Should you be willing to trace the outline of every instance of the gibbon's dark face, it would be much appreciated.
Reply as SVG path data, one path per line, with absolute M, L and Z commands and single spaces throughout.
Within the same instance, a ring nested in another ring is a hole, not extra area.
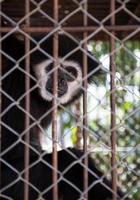
M 77 95 L 77 93 L 81 90 L 82 82 L 82 73 L 80 65 L 76 62 L 70 60 L 66 60 L 61 62 L 61 59 L 60 59 L 58 67 L 58 68 L 58 93 L 57 92 L 59 103 L 64 104 L 68 103 L 73 97 Z M 39 88 L 40 94 L 42 98 L 48 101 L 52 101 L 53 95 L 53 77 L 52 73 L 50 73 L 53 68 L 53 61 L 52 61 L 48 59 L 39 64 L 35 66 L 35 72 L 36 76 L 39 81 Z
M 82 88 L 83 70 L 83 52 L 77 48 L 79 46 L 74 41 L 66 36 L 62 35 L 59 35 L 59 48 L 58 53 L 59 51 L 58 66 L 58 87 L 58 91 L 57 95 L 59 103 L 64 104 L 66 104 L 79 97 L 82 92 L 81 86 Z M 50 38 L 46 40 L 40 45 L 41 49 L 43 49 L 45 53 L 45 54 L 38 50 L 32 55 L 32 63 L 34 63 L 33 68 L 36 77 L 38 82 L 39 88 L 39 92 L 42 98 L 47 101 L 52 101 L 53 97 L 53 69 L 54 62 L 53 58 L 47 58 L 46 54 L 53 56 L 53 39 L 51 36 Z M 97 66 L 98 67 L 100 63 L 96 61 L 92 54 L 88 52 L 89 55 L 87 55 L 88 59 L 88 73 L 92 73 L 92 70 L 95 70 Z M 94 77 L 94 75 L 96 75 L 101 72 L 98 70 L 90 76 L 88 78 L 88 82 L 91 82 Z M 38 61 L 38 63 L 35 62 Z

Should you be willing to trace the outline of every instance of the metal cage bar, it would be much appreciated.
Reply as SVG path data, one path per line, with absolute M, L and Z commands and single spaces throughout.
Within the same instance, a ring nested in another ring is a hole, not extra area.
M 57 146 L 57 90 L 58 76 L 58 72 L 57 67 L 59 63 L 58 62 L 58 53 L 59 49 L 58 48 L 59 45 L 58 40 L 58 34 L 59 33 L 55 32 L 53 38 L 53 49 L 54 65 L 55 71 L 54 69 L 53 76 L 53 99 L 52 104 L 54 108 L 52 112 L 52 120 L 53 118 L 52 125 L 52 137 L 53 153 L 52 166 L 53 166 L 55 170 L 53 170 L 52 178 L 54 186 L 53 189 L 53 198 L 54 200 L 58 200 L 58 190 L 57 179 L 58 179 L 57 175 L 58 163 Z M 59 17 L 58 8 L 58 4 L 59 0 L 54 0 L 53 3 L 53 15 L 55 22 L 55 28 L 57 25 Z
M 139 25 L 104 25 L 103 27 L 107 30 L 109 31 L 122 32 L 122 31 L 127 32 L 133 31 L 139 28 Z M 73 26 L 65 27 L 64 25 L 63 29 L 64 31 L 72 33 L 77 33 L 88 32 L 92 32 L 98 29 L 100 27 L 98 26 L 84 26 L 86 27 L 80 26 L 76 26 L 78 27 Z M 27 33 L 35 33 L 33 34 L 42 33 L 46 33 L 50 32 L 55 28 L 53 27 L 29 27 L 21 26 L 20 29 Z M 9 27 L 1 27 L 0 32 L 5 33 L 5 32 L 9 32 L 14 28 Z
M 83 126 L 86 127 L 88 126 L 87 111 L 87 80 L 87 56 L 84 52 L 83 55 L 83 75 L 84 79 L 83 84 L 83 88 L 85 89 L 83 93 L 83 122 Z M 88 157 L 87 153 L 88 149 L 88 144 L 87 142 L 88 136 L 87 132 L 85 128 L 83 128 L 83 148 L 85 156 L 84 159 L 84 165 L 87 167 L 84 167 L 83 177 L 84 185 L 84 192 L 87 191 L 88 187 L 88 169 L 87 171 L 88 163 Z M 84 39 L 86 39 L 88 35 L 87 31 L 83 32 L 83 38 L 85 41 L 83 45 L 84 50 L 87 51 L 87 40 Z M 83 17 L 83 26 L 86 27 L 87 25 L 87 16 L 84 12 Z M 87 0 L 86 0 L 83 6 L 86 12 L 88 11 L 88 9 Z M 88 192 L 86 192 L 85 196 L 84 194 L 84 199 L 86 199 L 88 200 Z
M 117 178 L 116 161 L 116 144 L 117 140 L 116 135 L 116 128 L 115 130 L 116 124 L 116 108 L 115 106 L 116 102 L 115 95 L 116 90 L 115 79 L 116 68 L 115 63 L 115 57 L 114 53 L 110 56 L 110 81 L 110 99 L 111 117 L 111 158 L 112 176 L 112 189 L 114 193 L 113 194 L 113 200 L 116 200 L 117 198 Z M 115 7 L 115 0 L 112 0 L 110 3 L 110 12 L 112 13 L 111 20 L 111 25 L 115 26 L 115 13 L 114 15 Z M 115 39 L 116 38 L 112 37 L 110 39 L 110 51 L 113 52 L 114 52 L 115 49 Z M 115 35 L 115 33 L 116 32 L 112 31 L 112 35 Z
M 26 113 L 25 115 L 25 134 L 24 139 L 26 144 L 29 144 L 27 145 L 25 145 L 24 159 L 25 161 L 24 165 L 26 170 L 25 169 L 24 180 L 25 178 L 24 187 L 24 200 L 28 200 L 29 198 L 29 184 L 28 186 L 29 178 L 29 168 L 28 170 L 29 165 L 30 149 L 30 147 L 28 145 L 30 144 L 30 131 L 28 129 L 28 128 L 30 124 L 30 118 Z M 26 96 L 25 97 L 25 108 L 26 112 L 30 113 L 30 94 L 28 92 L 30 89 L 30 78 L 27 74 L 25 77 L 25 92 L 27 92 Z M 28 74 L 30 74 L 30 57 L 29 53 L 30 49 L 30 41 L 28 37 L 25 37 L 25 52 L 27 56 L 26 55 L 25 62 L 25 69 Z M 29 0 L 25 0 L 25 15 L 29 15 L 28 14 L 30 11 L 30 2 Z M 30 20 L 29 16 L 26 20 L 26 26 L 29 27 L 30 25 Z M 28 131 L 26 131 L 27 129 Z

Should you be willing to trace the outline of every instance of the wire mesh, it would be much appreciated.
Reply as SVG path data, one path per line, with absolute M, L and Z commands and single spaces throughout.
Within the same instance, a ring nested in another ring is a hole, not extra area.
M 95 0 L 66 0 L 55 1 L 40 0 L 12 1 L 0 0 L 0 112 L 0 139 L 1 144 L 0 163 L 1 178 L 0 199 L 32 199 L 54 199 L 74 199 L 84 200 L 91 199 L 132 199 L 137 200 L 140 196 L 140 173 L 139 168 L 140 164 L 139 153 L 140 110 L 139 106 L 140 98 L 140 43 L 139 39 L 140 23 L 140 3 L 135 0 L 128 0 L 124 1 L 118 0 L 99 2 Z M 73 42 L 67 51 L 67 39 Z M 60 39 L 64 36 L 66 43 Z M 83 93 L 83 99 L 79 98 Z M 51 86 L 47 87 L 48 81 Z M 91 63 L 97 66 L 90 66 Z

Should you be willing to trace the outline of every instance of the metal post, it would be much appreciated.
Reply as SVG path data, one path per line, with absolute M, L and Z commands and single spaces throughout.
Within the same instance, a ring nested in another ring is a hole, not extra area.
M 116 101 L 115 94 L 116 90 L 115 79 L 116 68 L 115 63 L 115 56 L 113 53 L 110 57 L 110 80 L 111 78 L 110 87 L 110 97 L 111 115 L 111 158 L 112 176 L 112 189 L 114 193 L 113 194 L 113 200 L 116 200 L 117 198 L 117 171 L 115 166 L 116 164 L 116 130 L 115 131 L 116 123 L 116 110 L 115 105 Z M 111 0 L 110 7 L 110 11 L 112 14 L 111 21 L 111 25 L 114 26 L 115 26 L 115 16 L 114 11 L 115 13 L 115 0 Z M 115 41 L 114 37 L 110 37 L 110 51 L 113 52 L 115 48 Z M 113 35 L 116 33 L 113 31 L 111 31 L 112 35 Z
M 81 141 L 83 137 L 83 132 L 82 134 L 81 128 L 79 124 L 81 115 L 80 110 L 80 100 L 78 100 L 75 104 L 75 108 L 76 122 L 78 124 L 77 128 L 76 137 L 77 137 L 76 148 L 80 149 L 83 148 Z
M 53 96 L 54 96 L 52 104 L 53 108 L 54 108 L 52 112 L 52 117 L 53 121 L 52 122 L 52 128 L 53 148 L 53 155 L 52 164 L 54 168 L 52 176 L 53 184 L 55 184 L 53 188 L 53 200 L 58 200 L 58 193 L 57 176 L 58 163 L 57 146 L 57 98 L 57 87 L 58 79 L 58 71 L 56 68 L 53 73 Z M 54 67 L 55 69 L 58 65 L 58 45 L 59 47 L 58 39 L 58 35 L 57 31 L 54 35 L 53 40 L 53 51 L 54 63 Z M 53 10 L 54 14 L 53 12 L 55 22 L 55 26 L 57 26 L 58 20 L 58 0 L 54 0 Z
M 139 28 L 139 25 L 105 25 L 104 28 L 109 31 L 122 32 L 122 31 L 129 32 L 134 31 Z M 92 32 L 98 29 L 100 27 L 98 26 L 84 26 L 86 27 L 81 26 L 73 27 L 74 26 L 65 27 L 64 25 L 63 29 L 64 31 L 74 33 L 91 32 Z M 27 33 L 36 33 L 34 34 L 41 33 L 46 33 L 50 32 L 55 28 L 53 27 L 28 27 L 22 26 L 24 27 L 20 27 L 20 29 Z M 14 28 L 9 27 L 1 27 L 0 32 L 9 32 Z
M 84 114 L 83 121 L 83 127 L 87 127 L 88 126 L 87 111 L 87 77 L 86 79 L 87 75 L 87 56 L 84 52 L 83 54 L 83 75 L 84 79 L 83 84 L 84 89 L 83 98 L 83 116 Z M 85 128 L 83 128 L 83 147 L 85 156 L 84 159 L 84 165 L 88 167 L 88 158 L 87 154 L 88 146 L 87 142 L 88 134 Z M 84 180 L 83 179 L 84 183 L 84 191 L 86 191 L 88 187 L 88 172 L 86 167 L 85 166 L 83 174 Z M 84 26 L 87 26 L 87 16 L 88 15 L 84 14 L 83 19 Z M 83 34 L 83 38 L 86 39 L 88 35 L 87 31 L 86 30 Z M 83 46 L 84 50 L 87 50 L 87 41 L 85 41 Z M 84 8 L 87 12 L 87 1 L 86 0 L 84 4 Z M 84 199 L 88 199 L 88 194 L 87 192 L 84 196 Z
M 29 178 L 29 169 L 27 169 L 29 165 L 29 158 L 30 150 L 28 145 L 25 145 L 24 158 L 24 162 L 25 160 L 24 166 L 26 170 L 24 176 L 24 178 L 26 182 L 24 184 L 24 200 L 28 200 L 29 198 L 29 184 L 28 186 Z M 30 56 L 28 55 L 30 48 L 30 43 L 29 38 L 25 37 L 25 52 L 27 56 L 26 55 L 25 62 L 25 69 L 28 74 L 30 74 Z M 28 93 L 26 94 L 25 103 L 25 109 L 27 113 L 30 113 L 30 94 Z M 30 87 L 30 79 L 28 75 L 25 75 L 25 92 L 29 91 Z M 25 15 L 27 15 L 30 11 L 30 2 L 29 0 L 25 0 Z M 30 124 L 30 119 L 28 115 L 26 113 L 25 116 L 25 130 L 27 130 Z M 26 131 L 24 139 L 25 141 L 25 143 L 30 144 L 30 131 Z M 29 27 L 30 25 L 30 20 L 28 17 L 26 20 L 26 26 Z

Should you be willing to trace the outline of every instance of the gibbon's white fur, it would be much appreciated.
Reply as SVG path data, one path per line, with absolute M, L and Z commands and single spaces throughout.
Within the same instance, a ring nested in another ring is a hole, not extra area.
M 67 67 L 72 67 L 76 69 L 77 71 L 77 76 L 74 81 L 66 83 L 68 84 L 68 89 L 66 93 L 62 96 L 57 98 L 59 102 L 59 103 L 64 104 L 71 100 L 78 90 L 82 85 L 82 74 L 81 69 L 78 63 L 75 62 L 71 60 L 64 61 L 63 62 L 61 58 L 59 58 L 58 63 L 61 63 L 58 65 L 58 69 L 62 63 L 65 70 L 66 70 Z M 34 69 L 35 71 L 36 77 L 37 75 L 38 82 L 40 89 L 40 93 L 43 99 L 47 100 L 48 101 L 52 101 L 53 97 L 53 95 L 49 92 L 46 89 L 46 84 L 48 80 L 49 76 L 52 76 L 52 73 L 48 73 L 48 75 L 46 71 L 47 66 L 49 66 L 53 61 L 50 59 L 44 61 L 43 62 L 36 65 Z M 69 73 L 67 72 L 63 71 L 66 73 Z M 60 70 L 62 68 L 61 66 Z

